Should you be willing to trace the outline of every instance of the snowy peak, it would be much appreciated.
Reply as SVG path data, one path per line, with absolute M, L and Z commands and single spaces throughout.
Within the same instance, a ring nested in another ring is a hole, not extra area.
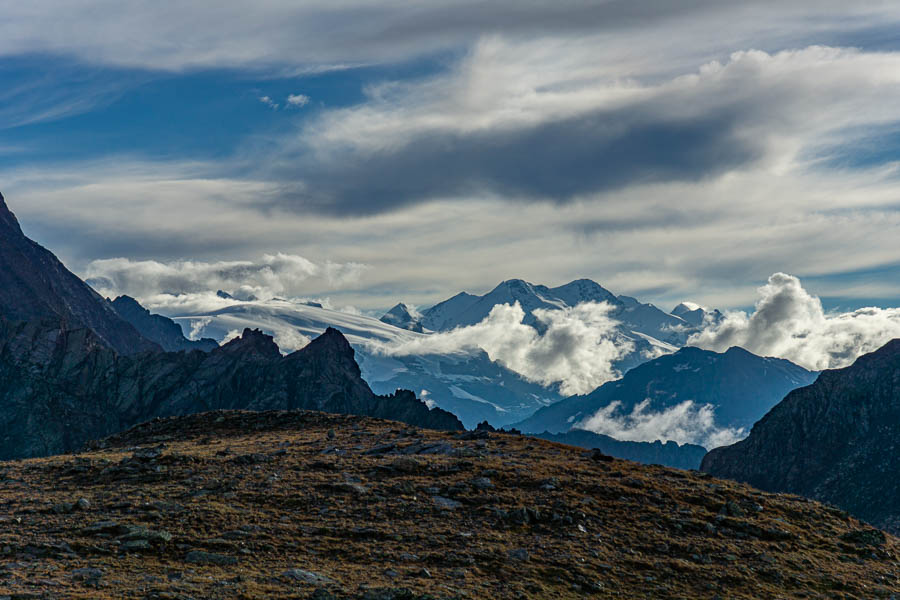
M 715 309 L 711 311 L 693 302 L 682 302 L 675 307 L 671 312 L 671 314 L 680 318 L 695 327 L 700 327 L 708 319 L 714 322 L 718 322 L 723 316 L 720 311 Z
M 538 309 L 563 309 L 587 302 L 606 302 L 614 306 L 610 316 L 620 322 L 622 332 L 628 336 L 649 337 L 660 342 L 665 346 L 683 346 L 688 336 L 702 322 L 703 314 L 697 324 L 628 296 L 617 296 L 590 279 L 579 279 L 558 287 L 550 288 L 518 279 L 510 279 L 501 283 L 488 293 L 480 297 L 467 294 L 460 294 L 425 311 L 423 321 L 424 327 L 436 331 L 444 331 L 481 322 L 488 315 L 495 305 L 519 303 L 526 315 L 524 323 L 541 328 L 532 312 Z
M 403 303 L 398 303 L 384 315 L 380 319 L 380 321 L 400 328 L 405 329 L 419 333 L 423 333 L 422 316 L 419 312 Z
M 557 287 L 550 290 L 555 297 L 561 299 L 569 306 L 573 306 L 585 302 L 608 302 L 613 304 L 617 303 L 615 295 L 590 279 L 578 279 L 562 286 Z

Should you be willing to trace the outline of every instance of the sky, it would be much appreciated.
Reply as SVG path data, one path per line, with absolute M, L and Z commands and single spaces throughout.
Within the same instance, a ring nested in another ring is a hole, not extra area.
M 774 273 L 794 275 L 830 311 L 900 306 L 900 200 L 897 182 L 900 148 L 900 4 L 889 2 L 671 0 L 382 2 L 257 0 L 243 1 L 0 0 L 0 190 L 28 233 L 85 278 L 127 273 L 159 283 L 158 292 L 188 292 L 227 279 L 222 272 L 249 274 L 288 295 L 325 298 L 372 312 L 401 301 L 424 307 L 464 290 L 482 294 L 504 279 L 517 278 L 553 286 L 582 277 L 669 309 L 684 299 L 724 309 L 752 307 Z M 708 346 L 734 342 L 734 330 L 721 330 Z M 754 323 L 732 323 L 746 337 Z

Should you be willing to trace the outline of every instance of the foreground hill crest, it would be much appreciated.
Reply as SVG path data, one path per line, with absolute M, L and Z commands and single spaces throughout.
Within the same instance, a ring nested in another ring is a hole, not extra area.
M 887 597 L 898 589 L 897 540 L 864 526 L 836 510 L 793 497 L 768 494 L 699 474 L 620 461 L 594 452 L 521 436 L 483 432 L 435 432 L 370 418 L 303 411 L 246 412 L 222 411 L 152 421 L 97 443 L 81 454 L 7 463 L 0 476 L 0 535 L 8 565 L 0 573 L 0 594 L 91 599 L 200 598 L 354 598 L 400 600 L 459 598 L 732 598 L 821 597 L 838 590 L 842 597 Z

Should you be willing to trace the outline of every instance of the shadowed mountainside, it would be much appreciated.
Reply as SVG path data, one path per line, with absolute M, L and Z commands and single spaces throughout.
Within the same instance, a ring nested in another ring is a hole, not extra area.
M 9 210 L 2 195 L 0 195 L 0 316 L 16 321 L 54 321 L 69 329 L 86 328 L 92 330 L 101 341 L 121 354 L 127 354 L 160 349 L 158 345 L 141 336 L 133 326 L 121 318 L 111 306 L 89 286 L 71 272 L 50 252 L 24 235 L 15 216 Z
M 814 384 L 792 392 L 754 426 L 748 438 L 733 445 L 713 450 L 703 460 L 702 469 L 717 476 L 744 481 L 765 490 L 793 492 L 836 505 L 862 519 L 893 532 L 900 532 L 900 382 L 900 340 L 893 340 L 879 350 L 861 357 L 850 367 L 823 372 Z
M 164 350 L 171 352 L 186 350 L 200 350 L 208 352 L 217 347 L 218 343 L 214 339 L 204 338 L 197 340 L 190 340 L 185 337 L 181 327 L 171 319 L 162 315 L 152 314 L 132 297 L 123 295 L 111 301 L 111 305 L 120 317 L 134 326 L 143 337 L 156 343 Z
M 124 357 L 104 347 L 93 333 L 85 329 L 70 331 L 34 323 L 0 323 L 0 459 L 45 455 L 74 450 L 88 439 L 108 435 L 157 416 L 180 415 L 215 409 L 308 409 L 386 417 L 426 427 L 463 429 L 457 418 L 441 409 L 430 409 L 410 392 L 402 390 L 391 396 L 376 396 L 362 379 L 351 347 L 340 333 L 331 329 L 298 352 L 283 357 L 271 337 L 256 331 L 245 330 L 242 336 L 211 352 L 146 353 Z
M 699 468 L 702 460 L 707 451 L 704 447 L 692 444 L 678 444 L 672 440 L 665 443 L 660 441 L 650 442 L 621 441 L 608 436 L 584 430 L 575 429 L 562 433 L 551 433 L 547 432 L 527 434 L 534 437 L 589 449 L 597 449 L 608 455 L 641 463 L 661 465 L 688 470 Z
M 689 400 L 697 406 L 710 405 L 714 408 L 716 425 L 720 427 L 749 428 L 790 391 L 813 382 L 818 375 L 783 359 L 760 357 L 738 347 L 719 353 L 694 347 L 685 347 L 672 354 L 659 357 L 629 370 L 620 380 L 606 383 L 587 395 L 570 397 L 538 410 L 535 414 L 512 426 L 527 432 L 565 432 L 614 402 L 620 403 L 619 413 L 627 415 L 643 402 L 647 403 L 646 412 L 662 412 Z

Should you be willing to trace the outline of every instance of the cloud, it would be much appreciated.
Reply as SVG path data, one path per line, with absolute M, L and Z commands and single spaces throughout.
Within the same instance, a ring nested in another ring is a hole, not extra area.
M 288 105 L 299 108 L 307 105 L 310 101 L 310 97 L 306 95 L 302 94 L 289 94 L 286 101 Z
M 301 297 L 308 288 L 310 280 L 321 279 L 336 287 L 350 284 L 359 279 L 366 266 L 359 263 L 316 263 L 301 256 L 279 253 L 265 255 L 259 261 L 220 261 L 216 262 L 180 261 L 165 263 L 151 260 L 135 261 L 125 258 L 104 259 L 92 261 L 86 268 L 87 281 L 101 293 L 108 295 L 126 294 L 141 299 L 161 295 L 178 297 L 185 296 L 185 302 L 198 295 L 206 297 L 213 290 L 222 290 L 241 300 L 257 298 L 263 300 L 278 296 Z
M 274 110 L 276 110 L 279 108 L 279 104 L 274 102 L 269 96 L 265 95 L 259 97 L 258 100 L 262 103 L 268 106 Z
M 447 332 L 436 333 L 395 344 L 373 344 L 373 351 L 392 356 L 450 353 L 482 348 L 490 357 L 529 380 L 546 385 L 559 384 L 562 394 L 582 394 L 620 376 L 612 365 L 633 350 L 633 343 L 623 337 L 615 330 L 617 322 L 608 316 L 613 307 L 605 303 L 584 303 L 572 308 L 557 310 L 536 310 L 532 313 L 546 329 L 543 334 L 523 322 L 526 314 L 517 302 L 515 305 L 496 305 L 482 322 Z
M 886 308 L 869 307 L 843 313 L 827 314 L 818 298 L 809 294 L 802 286 L 799 278 L 783 273 L 776 273 L 769 277 L 767 284 L 758 289 L 759 298 L 752 314 L 748 315 L 741 311 L 727 313 L 722 322 L 690 337 L 688 344 L 721 352 L 732 346 L 740 346 L 759 355 L 785 358 L 812 370 L 844 367 L 850 364 L 859 356 L 877 349 L 892 339 L 900 337 L 900 308 Z
M 760 166 L 778 173 L 813 167 L 851 138 L 865 138 L 884 125 L 900 122 L 900 108 L 883 100 L 900 92 L 900 53 L 865 53 L 858 50 L 817 46 L 771 53 L 755 50 L 733 52 L 725 62 L 715 60 L 664 78 L 638 75 L 596 60 L 598 39 L 590 37 L 567 40 L 521 40 L 495 36 L 484 38 L 446 72 L 416 80 L 387 82 L 369 87 L 365 103 L 326 111 L 301 126 L 294 139 L 287 135 L 266 165 L 267 176 L 284 184 L 283 204 L 298 210 L 368 214 L 435 199 L 495 195 L 511 200 L 568 202 L 637 185 L 701 181 Z
M 680 444 L 697 444 L 709 449 L 734 443 L 747 435 L 743 429 L 725 428 L 716 425 L 714 408 L 710 405 L 697 405 L 689 400 L 663 411 L 654 413 L 647 410 L 651 401 L 647 399 L 633 407 L 632 411 L 626 414 L 621 411 L 621 402 L 615 401 L 579 423 L 575 427 L 610 436 L 622 441 L 674 441 Z
M 376 6 L 362 0 L 341 1 L 310 0 L 300 3 L 287 0 L 217 2 L 213 0 L 195 0 L 189 4 L 147 3 L 126 6 L 112 0 L 37 0 L 31 3 L 5 2 L 3 8 L 4 19 L 0 23 L 0 55 L 62 55 L 84 63 L 153 70 L 181 71 L 191 69 L 240 68 L 293 68 L 298 74 L 346 65 L 396 62 L 458 48 L 498 30 L 523 39 L 574 36 L 598 32 L 613 41 L 635 40 L 626 56 L 634 57 L 636 48 L 645 48 L 655 60 L 681 58 L 701 48 L 709 53 L 725 44 L 757 39 L 764 45 L 802 41 L 814 37 L 822 39 L 866 39 L 867 30 L 890 27 L 897 19 L 897 9 L 892 3 L 861 1 L 850 4 L 831 0 L 800 0 L 788 3 L 765 0 L 728 1 L 706 0 L 621 2 L 564 0 L 550 3 L 499 0 L 494 2 L 435 0 L 411 10 L 404 0 L 384 0 Z

